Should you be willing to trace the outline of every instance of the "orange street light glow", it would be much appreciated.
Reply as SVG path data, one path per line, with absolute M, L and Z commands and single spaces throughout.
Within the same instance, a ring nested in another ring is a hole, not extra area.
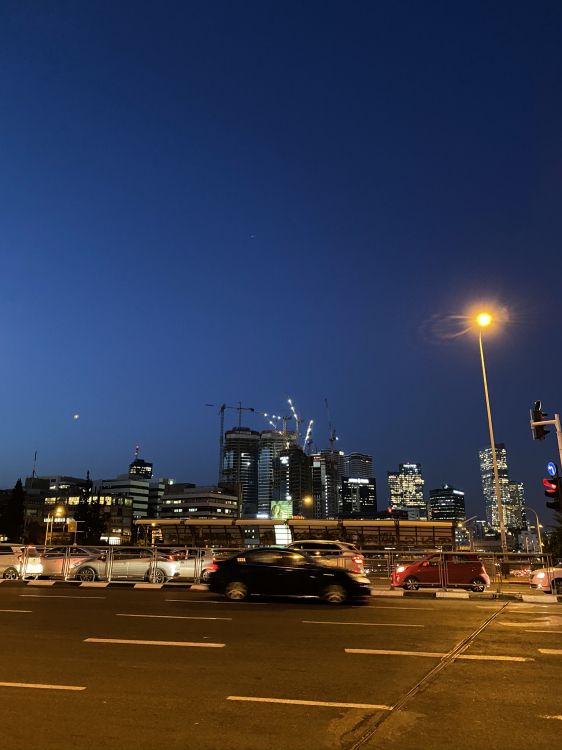
M 486 312 L 482 312 L 477 315 L 476 321 L 480 327 L 488 327 L 492 321 L 492 316 Z

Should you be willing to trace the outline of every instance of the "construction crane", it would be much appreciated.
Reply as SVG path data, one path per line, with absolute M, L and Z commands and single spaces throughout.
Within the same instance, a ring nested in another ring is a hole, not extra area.
M 332 426 L 330 410 L 327 397 L 325 400 L 325 404 L 328 415 L 329 425 L 329 438 L 330 448 L 331 452 L 334 452 L 334 448 L 335 442 L 340 439 L 336 435 L 335 428 Z
M 238 420 L 238 427 L 241 428 L 242 424 L 242 411 L 246 411 L 254 413 L 256 410 L 252 407 L 241 406 L 243 405 L 239 401 L 237 406 L 228 405 L 224 403 L 221 405 L 207 403 L 205 406 L 214 408 L 218 408 L 218 412 L 220 417 L 219 457 L 219 464 L 218 481 L 221 482 L 222 470 L 222 463 L 224 444 L 224 419 L 225 409 L 237 410 L 239 415 Z M 240 468 L 238 465 L 237 475 L 238 485 L 240 482 Z
M 300 438 L 300 427 L 302 420 L 298 415 L 296 411 L 291 398 L 288 398 L 288 403 L 292 412 L 292 416 L 295 421 L 296 427 L 296 441 L 298 445 Z
M 314 420 L 310 420 L 307 428 L 304 440 L 303 446 L 303 450 L 306 455 L 308 449 L 312 443 L 312 431 Z

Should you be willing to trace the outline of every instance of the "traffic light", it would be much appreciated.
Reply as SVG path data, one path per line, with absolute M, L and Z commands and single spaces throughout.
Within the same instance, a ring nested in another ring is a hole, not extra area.
M 530 410 L 531 416 L 531 422 L 542 422 L 549 414 L 542 412 L 542 406 L 541 401 L 535 401 L 533 409 Z M 545 429 L 545 427 L 541 425 L 531 425 L 533 440 L 544 440 L 546 436 L 550 431 Z
M 544 493 L 546 497 L 550 498 L 553 502 L 547 502 L 546 505 L 549 508 L 558 512 L 562 512 L 562 490 L 560 477 L 555 477 L 543 478 Z

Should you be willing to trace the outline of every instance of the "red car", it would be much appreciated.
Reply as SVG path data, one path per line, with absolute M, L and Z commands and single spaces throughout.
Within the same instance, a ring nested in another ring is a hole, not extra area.
M 483 592 L 490 584 L 490 579 L 483 564 L 476 555 L 458 555 L 454 553 L 437 553 L 412 563 L 399 565 L 392 574 L 391 583 L 392 587 L 401 587 L 407 590 L 418 590 L 421 586 L 438 587 L 458 586 L 471 589 L 478 592 Z

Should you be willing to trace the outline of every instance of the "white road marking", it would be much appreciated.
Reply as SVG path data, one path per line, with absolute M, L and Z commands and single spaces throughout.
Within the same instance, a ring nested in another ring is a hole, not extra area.
M 244 696 L 228 696 L 226 700 L 235 701 L 272 703 L 297 705 L 327 707 L 338 708 L 348 708 L 367 709 L 384 710 L 388 711 L 392 708 L 388 705 L 376 704 L 348 703 L 338 702 L 330 702 L 306 700 L 275 698 L 268 698 Z
M 543 654 L 558 655 L 562 655 L 562 649 L 549 649 L 539 648 L 538 651 Z
M 217 648 L 222 648 L 226 645 L 223 643 L 206 643 L 200 642 L 178 641 L 142 640 L 115 639 L 105 638 L 87 638 L 83 640 L 86 643 L 97 643 L 120 644 L 142 645 L 165 646 L 188 647 Z
M 56 598 L 79 599 L 105 599 L 105 596 L 93 596 L 89 595 L 85 596 L 77 595 L 53 595 L 45 594 L 47 595 L 37 594 L 20 594 L 20 597 L 35 598 Z
M 22 688 L 39 689 L 64 690 L 69 691 L 82 691 L 87 688 L 83 686 L 72 686 L 64 685 L 44 684 L 9 682 L 0 682 L 0 687 Z
M 397 606 L 385 605 L 381 606 L 377 605 L 357 605 L 352 607 L 353 608 L 367 609 L 370 608 L 378 610 L 383 609 L 389 609 L 405 611 L 438 611 L 438 607 L 421 607 Z
M 31 610 L 13 609 L 1 609 L 0 612 L 15 613 L 29 613 L 33 612 Z
M 524 630 L 524 632 L 531 633 L 546 633 L 561 634 L 562 630 L 550 630 L 542 629 L 540 630 L 535 629 L 531 630 Z
M 140 614 L 116 613 L 116 616 L 133 617 L 147 618 L 168 619 L 195 620 L 213 620 L 232 621 L 232 618 L 228 617 L 210 617 L 188 616 L 178 616 L 162 615 Z
M 344 621 L 315 621 L 303 620 L 302 623 L 307 624 L 343 625 L 375 626 L 380 627 L 393 627 L 416 628 L 424 628 L 424 625 L 414 624 L 383 623 L 354 622 Z
M 381 655 L 412 656 L 440 658 L 446 657 L 445 653 L 417 651 L 407 651 L 374 649 L 357 649 L 348 648 L 344 649 L 346 653 L 358 654 Z M 478 655 L 461 654 L 452 658 L 455 660 L 460 659 L 468 660 L 499 661 L 520 662 L 535 661 L 531 658 L 515 656 L 506 656 Z
M 559 720 L 562 721 L 562 715 L 540 715 L 540 718 L 547 719 L 555 720 Z
M 345 653 L 359 654 L 382 655 L 409 656 L 414 656 L 438 658 L 441 658 L 446 655 L 444 653 L 417 651 L 385 650 L 381 649 L 361 649 L 345 648 Z
M 252 606 L 261 604 L 262 605 L 268 604 L 268 602 L 244 601 L 215 600 L 208 600 L 186 599 L 172 599 L 168 598 L 164 601 L 171 602 L 195 603 L 230 605 L 252 604 Z

